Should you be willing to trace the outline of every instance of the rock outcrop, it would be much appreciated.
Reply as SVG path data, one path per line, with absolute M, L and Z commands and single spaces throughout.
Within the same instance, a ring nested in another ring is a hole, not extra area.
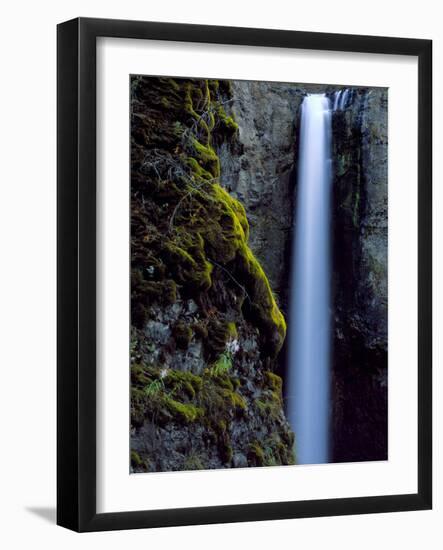
M 234 116 L 239 128 L 239 141 L 241 146 L 233 149 L 226 143 L 220 149 L 221 170 L 221 182 L 245 207 L 251 228 L 250 245 L 264 267 L 272 287 L 279 298 L 281 307 L 285 308 L 287 301 L 288 256 L 290 245 L 293 212 L 296 154 L 298 135 L 296 122 L 298 109 L 303 97 L 300 89 L 291 84 L 254 81 L 233 81 L 232 86 L 232 101 L 226 106 Z
M 249 245 L 250 228 L 244 207 L 220 185 L 220 160 L 217 153 L 227 142 L 231 148 L 240 147 L 237 122 L 223 108 L 233 95 L 229 83 L 218 81 L 133 77 L 131 83 L 131 397 L 131 469 L 139 472 L 293 464 L 293 435 L 283 413 L 282 379 L 273 372 L 277 356 L 284 342 L 286 325 L 264 270 Z
M 333 414 L 333 460 L 340 461 L 369 460 L 387 460 L 387 228 L 388 220 L 387 165 L 387 90 L 380 88 L 352 88 L 344 108 L 333 113 L 333 179 L 334 201 L 333 217 L 334 239 L 333 259 L 334 267 L 334 315 Z
M 387 89 L 351 88 L 347 95 L 346 102 L 333 113 L 332 155 L 333 159 L 333 307 L 332 438 L 332 460 L 341 461 L 386 459 L 387 453 Z M 244 205 L 251 227 L 250 245 L 262 264 L 275 290 L 282 310 L 287 313 L 289 292 L 290 248 L 294 223 L 294 199 L 296 192 L 300 105 L 307 93 L 326 93 L 334 105 L 335 94 L 344 87 L 260 82 L 232 82 L 232 99 L 227 106 L 239 125 L 240 147 L 225 143 L 219 152 L 222 167 L 221 182 Z M 284 351 L 280 356 L 279 372 L 285 373 L 291 366 L 286 363 Z

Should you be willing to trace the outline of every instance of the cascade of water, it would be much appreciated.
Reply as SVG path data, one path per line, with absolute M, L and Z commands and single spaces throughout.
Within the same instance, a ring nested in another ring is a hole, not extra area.
M 346 108 L 349 102 L 353 97 L 353 91 L 347 88 L 347 89 L 335 91 L 333 96 L 334 98 L 332 110 L 334 111 L 343 110 Z
M 288 418 L 296 436 L 296 456 L 298 464 L 326 463 L 329 458 L 330 354 L 330 289 L 331 273 L 330 250 L 331 166 L 331 113 L 329 100 L 323 93 L 306 96 L 301 107 L 301 123 L 299 164 L 291 276 L 291 294 L 288 337 L 289 347 L 288 406 Z M 336 94 L 334 104 L 341 98 Z
M 346 106 L 349 93 L 349 89 L 345 89 L 342 95 L 341 94 L 340 106 L 340 110 L 344 110 L 344 109 Z
M 336 111 L 339 105 L 341 93 L 343 92 L 341 90 L 334 92 L 334 99 L 333 110 Z

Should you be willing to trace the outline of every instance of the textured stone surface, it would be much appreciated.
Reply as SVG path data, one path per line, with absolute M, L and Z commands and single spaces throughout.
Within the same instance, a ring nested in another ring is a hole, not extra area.
M 333 460 L 385 459 L 387 450 L 387 94 L 385 89 L 353 88 L 343 109 L 333 113 L 333 279 L 333 296 L 334 354 L 332 378 L 333 405 L 332 426 Z M 221 148 L 222 183 L 244 204 L 251 226 L 250 244 L 268 274 L 282 309 L 287 312 L 290 244 L 294 222 L 294 197 L 296 193 L 299 108 L 306 93 L 327 92 L 333 105 L 334 93 L 343 87 L 255 82 L 232 82 L 233 100 L 229 107 L 235 115 L 240 131 L 240 146 L 233 147 L 226 145 Z M 281 372 L 288 368 L 281 353 Z
M 282 307 L 285 309 L 287 280 L 288 255 L 293 214 L 293 198 L 294 194 L 296 151 L 298 135 L 296 121 L 298 109 L 303 97 L 301 90 L 292 84 L 259 82 L 236 81 L 232 83 L 233 100 L 230 104 L 230 108 L 239 126 L 239 138 L 241 146 L 233 151 L 226 145 L 220 149 L 221 170 L 221 183 L 240 200 L 246 209 L 251 229 L 250 246 L 262 263 Z
M 387 197 L 387 89 L 365 89 L 355 88 L 350 95 L 346 109 L 335 112 L 333 116 L 334 200 L 333 220 L 334 224 L 334 319 L 335 323 L 333 381 L 333 459 L 339 461 L 387 459 L 387 227 L 388 222 Z
M 335 174 L 334 185 L 336 201 L 334 214 L 336 225 L 352 242 L 351 259 L 353 264 L 350 273 L 355 284 L 351 285 L 352 300 L 346 302 L 347 312 L 352 314 L 352 322 L 357 330 L 365 335 L 365 344 L 370 348 L 381 347 L 386 350 L 387 342 L 387 141 L 387 92 L 383 89 L 373 89 L 368 91 L 356 90 L 349 106 L 345 111 L 337 111 L 334 116 L 334 144 Z M 337 244 L 343 245 L 345 240 L 337 231 L 335 235 Z M 338 263 L 337 268 L 340 273 L 341 267 Z M 342 292 L 346 290 L 342 284 Z

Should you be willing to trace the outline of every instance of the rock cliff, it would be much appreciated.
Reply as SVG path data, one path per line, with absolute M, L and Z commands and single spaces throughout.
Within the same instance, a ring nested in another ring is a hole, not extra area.
M 388 174 L 387 143 L 387 90 L 380 88 L 352 88 L 344 109 L 338 109 L 333 115 L 333 178 L 334 200 L 333 218 L 334 236 L 333 260 L 334 264 L 334 321 L 335 325 L 333 379 L 333 459 L 337 461 L 370 460 L 383 460 L 387 458 L 387 277 L 388 202 L 387 183 Z
M 262 265 L 249 246 L 250 228 L 244 207 L 220 185 L 221 170 L 218 152 L 227 144 L 232 148 L 240 147 L 237 122 L 223 108 L 233 97 L 229 82 L 140 77 L 132 77 L 131 85 L 131 469 L 136 472 L 293 464 L 293 435 L 283 413 L 282 379 L 273 372 L 276 358 L 284 342 L 286 325 Z
M 385 459 L 387 455 L 387 89 L 350 88 L 342 107 L 337 106 L 332 117 L 333 197 L 333 278 L 333 353 L 331 430 L 332 460 L 340 461 Z M 221 183 L 244 204 L 251 227 L 250 245 L 262 264 L 276 292 L 280 307 L 286 312 L 289 292 L 290 248 L 294 223 L 294 202 L 297 190 L 297 160 L 301 103 L 307 93 L 326 93 L 334 106 L 336 95 L 344 87 L 260 82 L 233 82 L 232 99 L 226 108 L 234 115 L 238 125 L 241 147 L 224 144 L 220 152 L 222 170 Z M 279 372 L 284 374 L 291 366 L 285 363 L 284 349 L 280 356 Z
M 290 255 L 296 191 L 300 104 L 307 92 L 323 92 L 333 101 L 339 86 L 297 85 L 284 83 L 207 81 L 133 77 L 131 102 L 132 170 L 132 334 L 131 465 L 133 472 L 293 464 L 293 435 L 284 415 L 282 383 L 287 366 L 284 340 L 289 288 Z M 378 460 L 387 458 L 387 89 L 351 88 L 344 106 L 334 111 L 332 118 L 333 185 L 333 343 L 331 433 L 333 461 Z
M 287 287 L 288 263 L 293 215 L 293 200 L 294 196 L 296 153 L 298 135 L 296 121 L 298 109 L 304 95 L 293 84 L 239 81 L 232 83 L 232 100 L 226 107 L 233 115 L 239 127 L 239 141 L 241 146 L 233 149 L 227 144 L 223 144 L 220 151 L 221 169 L 221 182 L 245 207 L 251 228 L 250 245 L 261 262 L 280 301 L 281 306 L 285 309 Z

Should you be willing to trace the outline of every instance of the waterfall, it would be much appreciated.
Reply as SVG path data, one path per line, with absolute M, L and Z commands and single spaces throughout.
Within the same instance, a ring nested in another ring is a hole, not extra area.
M 353 95 L 353 91 L 352 93 L 349 89 L 345 89 L 343 90 L 339 90 L 334 93 L 334 101 L 332 110 L 334 111 L 341 110 L 341 111 L 345 109 L 347 105 L 349 99 L 350 93 L 352 99 Z
M 335 111 L 337 110 L 339 106 L 340 98 L 342 91 L 340 90 L 338 91 L 336 91 L 334 95 L 334 101 L 333 110 Z
M 324 463 L 329 461 L 330 351 L 330 292 L 331 270 L 330 253 L 331 161 L 330 157 L 331 129 L 331 115 L 329 99 L 323 93 L 306 96 L 301 107 L 301 121 L 298 178 L 291 273 L 291 293 L 289 317 L 289 369 L 287 406 L 288 418 L 296 437 L 296 458 L 298 464 Z M 335 103 L 344 104 L 345 97 L 335 96 Z
M 349 93 L 349 89 L 345 89 L 342 95 L 341 94 L 340 105 L 340 110 L 344 110 L 346 106 L 347 100 Z

